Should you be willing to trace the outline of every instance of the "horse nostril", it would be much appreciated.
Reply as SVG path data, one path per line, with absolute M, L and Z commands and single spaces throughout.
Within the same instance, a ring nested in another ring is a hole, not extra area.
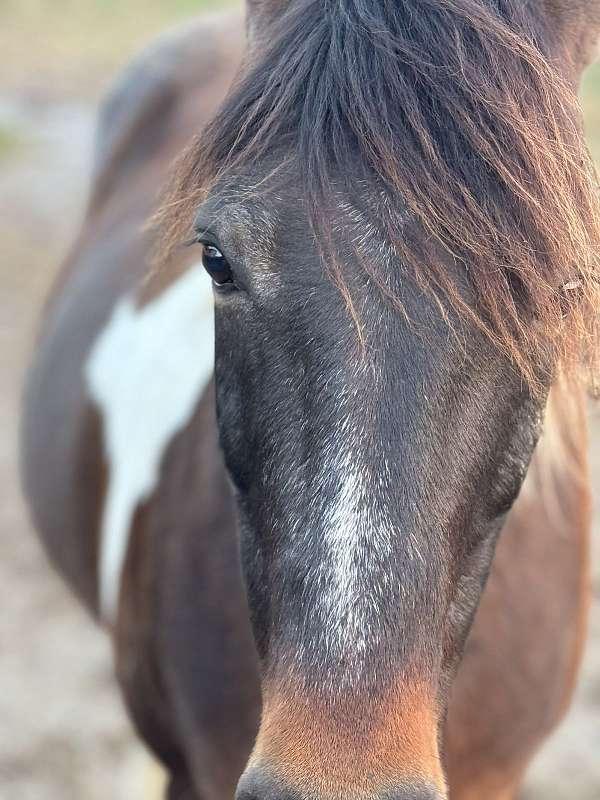
M 303 800 L 301 793 L 289 789 L 282 780 L 273 775 L 269 770 L 259 766 L 254 766 L 245 772 L 240 779 L 234 800 Z
M 380 800 L 445 800 L 445 795 L 441 794 L 435 787 L 419 785 L 409 786 L 407 784 L 406 788 L 387 793 Z
M 240 780 L 236 794 L 235 800 L 317 800 L 314 792 L 308 791 L 304 792 L 300 789 L 291 789 L 283 780 L 279 779 L 263 766 L 256 765 L 249 769 Z M 372 800 L 445 800 L 445 795 L 441 793 L 431 785 L 408 784 L 398 789 L 373 796 Z M 354 792 L 343 787 L 335 795 L 352 800 Z M 330 800 L 325 795 L 320 800 Z M 364 792 L 356 793 L 362 797 Z

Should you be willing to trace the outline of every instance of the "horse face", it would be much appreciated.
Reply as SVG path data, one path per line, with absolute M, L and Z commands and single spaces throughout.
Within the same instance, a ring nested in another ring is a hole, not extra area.
M 217 410 L 221 440 L 239 511 L 243 570 L 262 673 L 263 716 L 255 748 L 239 787 L 239 800 L 262 800 L 268 797 L 441 798 L 446 796 L 439 747 L 448 691 L 489 569 L 498 532 L 524 478 L 539 431 L 548 374 L 562 352 L 552 333 L 562 329 L 561 287 L 585 284 L 586 242 L 593 237 L 593 200 L 571 151 L 578 151 L 566 89 L 532 43 L 533 24 L 542 27 L 551 9 L 515 1 L 430 3 L 427 15 L 411 0 L 381 5 L 354 0 L 330 5 L 252 0 L 248 69 L 209 130 L 184 193 L 207 168 L 214 181 L 196 221 L 206 267 L 215 280 Z M 506 356 L 535 352 L 536 395 Z M 553 34 L 574 53 L 578 34 L 569 33 L 555 4 Z M 562 239 L 555 234 L 573 225 L 580 233 Z M 401 70 L 391 55 L 390 42 L 402 53 Z M 315 195 L 307 174 L 320 180 Z M 545 146 L 543 157 L 529 145 Z M 515 79 L 497 82 L 504 71 Z
M 458 321 L 451 334 L 448 311 L 423 292 L 349 197 L 340 200 L 333 225 L 335 249 L 356 315 L 324 266 L 292 174 L 258 198 L 247 190 L 261 181 L 253 174 L 215 192 L 201 208 L 196 225 L 204 245 L 204 264 L 215 280 L 217 409 L 221 440 L 239 511 L 243 566 L 256 643 L 262 663 L 265 714 L 251 764 L 241 785 L 242 797 L 259 797 L 282 785 L 299 794 L 377 796 L 438 797 L 444 790 L 437 743 L 449 684 L 491 561 L 496 535 L 523 479 L 537 435 L 540 411 L 515 371 L 476 329 Z M 405 313 L 363 272 L 366 259 L 399 300 Z

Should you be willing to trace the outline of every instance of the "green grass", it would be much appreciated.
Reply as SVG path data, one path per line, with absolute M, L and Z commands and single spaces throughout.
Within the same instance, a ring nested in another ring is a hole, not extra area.
M 600 163 L 600 63 L 591 67 L 586 74 L 581 93 L 582 102 L 585 110 L 586 133 L 591 152 L 599 165 Z
M 95 87 L 103 83 L 147 41 L 170 25 L 197 13 L 236 6 L 241 0 L 0 0 L 0 51 L 2 55 L 2 72 L 0 82 L 13 87 L 20 85 L 47 86 L 58 91 L 81 91 L 87 86 Z
M 32 87 L 46 91 L 78 95 L 94 99 L 98 88 L 103 87 L 121 66 L 146 42 L 166 27 L 196 13 L 241 5 L 243 0 L 0 0 L 0 51 L 2 55 L 2 70 L 0 74 L 0 85 L 18 89 Z M 600 64 L 589 70 L 581 93 L 586 114 L 586 128 L 591 151 L 600 164 Z M 14 145 L 12 134 L 0 132 L 0 153 L 9 151 Z
M 7 161 L 14 157 L 24 147 L 25 139 L 19 130 L 9 125 L 0 123 L 0 163 Z

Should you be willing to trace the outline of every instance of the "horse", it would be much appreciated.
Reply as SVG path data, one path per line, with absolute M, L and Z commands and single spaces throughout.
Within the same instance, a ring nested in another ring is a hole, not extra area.
M 582 653 L 589 593 L 590 494 L 586 453 L 585 374 L 594 372 L 599 238 L 594 174 L 584 142 L 575 91 L 600 35 L 600 5 L 590 0 L 247 0 L 245 16 L 205 17 L 163 36 L 127 69 L 100 112 L 91 195 L 79 235 L 47 303 L 24 395 L 21 472 L 33 522 L 56 568 L 112 638 L 118 682 L 137 731 L 168 772 L 170 800 L 336 800 L 509 800 L 517 795 L 528 763 L 567 710 Z

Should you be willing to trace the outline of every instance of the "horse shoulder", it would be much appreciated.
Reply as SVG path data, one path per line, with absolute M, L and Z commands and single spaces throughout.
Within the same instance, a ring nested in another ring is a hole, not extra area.
M 180 334 L 193 300 L 182 288 L 198 277 L 187 273 L 189 262 L 173 265 L 172 274 L 155 281 L 146 300 L 140 296 L 147 291 L 153 241 L 144 224 L 157 206 L 174 158 L 200 129 L 225 94 L 242 54 L 243 22 L 235 17 L 214 17 L 193 21 L 160 38 L 128 67 L 100 111 L 90 204 L 73 246 L 49 295 L 27 380 L 22 417 L 22 470 L 24 487 L 34 524 L 54 564 L 89 607 L 98 609 L 99 558 L 107 493 L 114 478 L 107 428 L 122 418 L 123 409 L 115 416 L 115 396 L 125 372 L 131 385 L 133 360 L 113 357 L 126 334 L 140 359 L 138 376 L 147 378 L 150 353 L 142 350 L 157 344 L 150 323 L 156 318 L 172 336 Z M 110 381 L 114 390 L 109 403 L 99 404 L 91 394 L 90 359 L 96 354 L 101 367 L 111 366 L 112 373 L 93 374 L 105 390 Z M 184 398 L 186 420 L 190 398 L 194 386 L 206 383 L 205 367 Z M 207 323 L 204 314 L 191 335 L 202 334 Z M 172 309 L 178 298 L 185 304 L 184 314 Z M 137 385 L 137 399 L 145 394 L 145 387 Z M 165 400 L 150 388 L 145 395 Z M 181 415 L 172 412 L 178 428 Z M 175 351 L 186 354 L 190 347 Z M 149 409 L 149 402 L 137 406 Z

